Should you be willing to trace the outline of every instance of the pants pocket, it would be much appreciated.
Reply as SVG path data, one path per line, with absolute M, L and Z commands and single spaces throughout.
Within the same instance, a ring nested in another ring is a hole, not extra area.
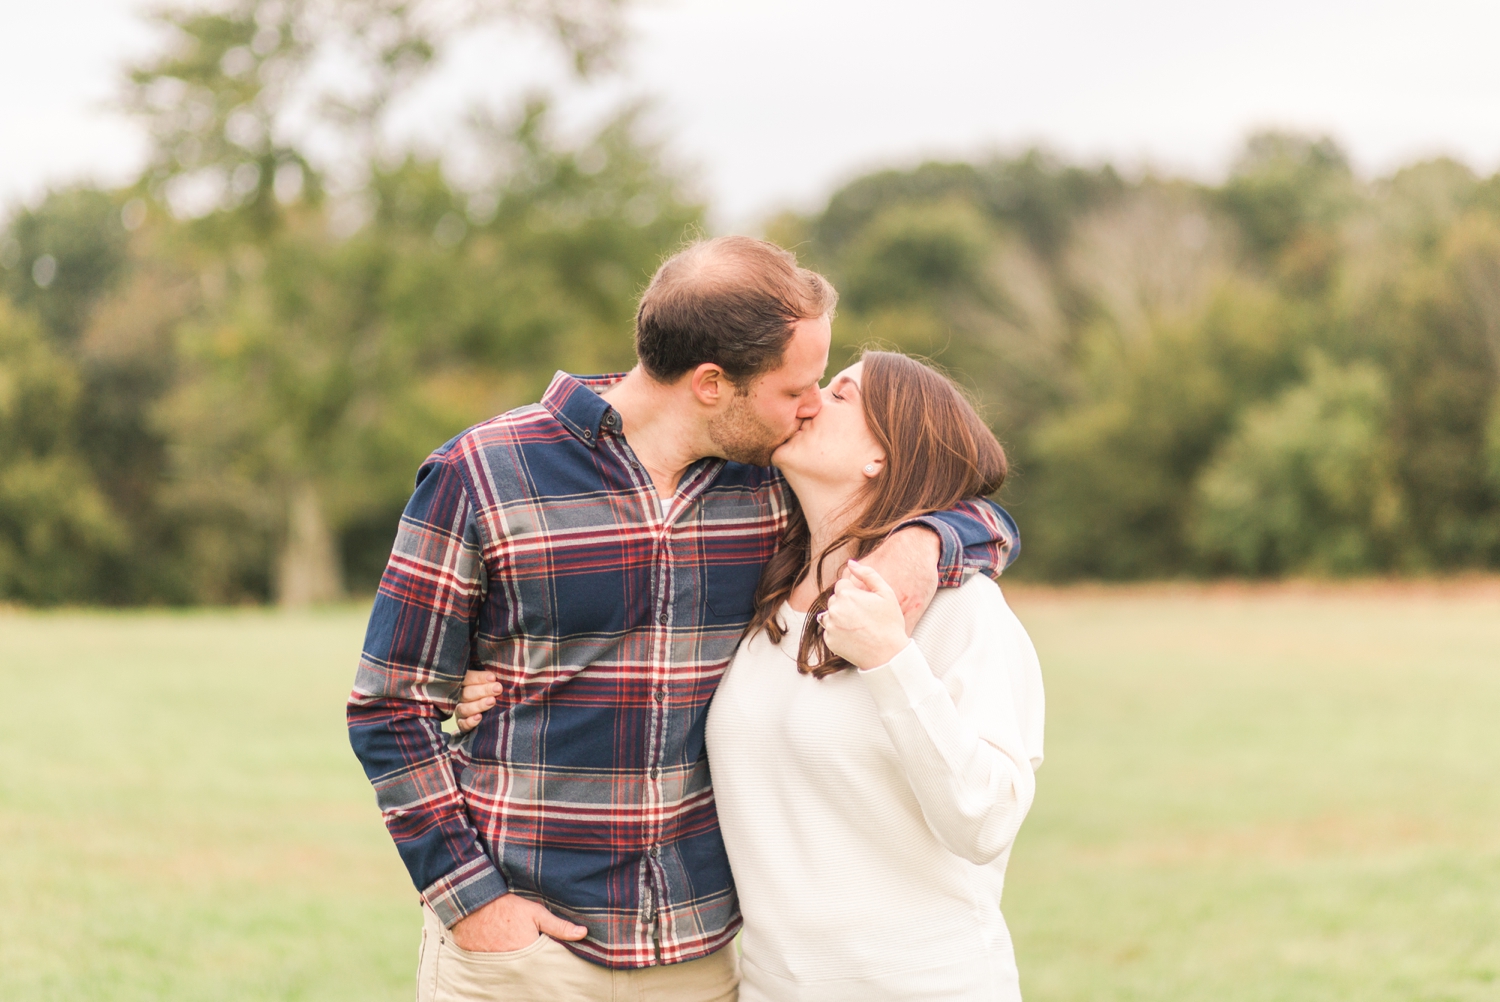
M 553 951 L 563 954 L 563 959 L 572 959 L 564 947 L 544 935 L 519 950 L 495 953 L 473 952 L 461 949 L 454 943 L 452 935 L 429 909 L 424 908 L 424 923 L 419 961 L 417 1002 L 492 1002 L 499 999 L 520 1002 L 531 998 L 553 1000 L 561 997 L 547 988 L 553 979 L 548 972 L 559 959 Z
M 481 953 L 462 950 L 454 944 L 450 935 L 443 935 L 436 945 L 436 970 L 434 1002 L 477 1002 L 481 1000 L 546 998 L 542 990 L 547 981 L 544 970 L 538 970 L 537 960 L 544 969 L 548 947 L 561 948 L 545 935 L 520 950 L 495 953 Z

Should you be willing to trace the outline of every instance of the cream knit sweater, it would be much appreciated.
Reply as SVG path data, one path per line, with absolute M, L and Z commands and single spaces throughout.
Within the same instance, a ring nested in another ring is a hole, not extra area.
M 939 592 L 906 648 L 888 664 L 868 671 L 848 670 L 820 681 L 797 673 L 794 659 L 805 616 L 784 605 L 781 619 L 791 630 L 778 646 L 762 632 L 742 643 L 711 705 L 707 726 L 709 757 L 721 825 L 744 914 L 742 1000 L 1018 1000 L 1020 996 L 1011 938 L 999 909 L 1005 869 L 1014 837 L 1034 798 L 1034 771 L 1042 761 L 1044 705 L 1041 675 L 1034 647 L 993 581 L 977 576 L 961 587 Z

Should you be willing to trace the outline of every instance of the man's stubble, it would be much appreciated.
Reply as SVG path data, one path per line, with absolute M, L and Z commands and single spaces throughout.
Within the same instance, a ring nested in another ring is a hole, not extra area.
M 709 421 L 709 437 L 721 451 L 724 458 L 740 463 L 758 466 L 770 466 L 772 454 L 789 436 L 765 424 L 751 407 L 750 396 L 737 391 L 725 412 Z

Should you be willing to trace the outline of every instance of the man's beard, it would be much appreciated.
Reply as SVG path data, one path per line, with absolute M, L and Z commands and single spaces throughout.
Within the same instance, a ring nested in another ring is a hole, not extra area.
M 749 395 L 736 394 L 726 411 L 709 422 L 709 437 L 719 448 L 725 458 L 735 462 L 758 466 L 770 466 L 773 452 L 789 437 L 766 425 L 756 415 L 750 405 Z

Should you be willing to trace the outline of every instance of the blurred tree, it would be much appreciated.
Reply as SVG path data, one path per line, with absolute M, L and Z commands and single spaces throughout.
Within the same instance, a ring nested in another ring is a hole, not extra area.
M 153 422 L 152 411 L 175 377 L 174 353 L 165 326 L 178 314 L 174 305 L 163 318 L 159 266 L 142 264 L 131 244 L 139 242 L 147 208 L 143 201 L 87 187 L 57 191 L 13 215 L 3 237 L 16 262 L 2 277 L 11 302 L 37 320 L 40 331 L 71 373 L 76 392 L 66 424 L 71 432 L 70 453 L 87 465 L 115 520 L 127 529 L 110 542 L 109 553 L 78 554 L 82 561 L 108 567 L 90 583 L 89 599 L 116 602 L 164 599 L 191 600 L 191 591 L 166 586 L 157 554 L 162 521 L 158 494 L 166 464 L 166 439 Z
M 11 213 L 0 242 L 0 596 L 28 601 L 310 602 L 376 582 L 414 469 L 429 449 L 475 421 L 536 397 L 556 368 L 600 371 L 628 366 L 634 299 L 661 257 L 703 223 L 699 206 L 628 108 L 581 140 L 559 139 L 544 96 L 470 119 L 461 184 L 438 157 L 397 142 L 390 124 L 410 88 L 438 65 L 455 34 L 489 19 L 544 26 L 579 73 L 607 65 L 620 24 L 617 1 L 238 0 L 162 15 L 173 40 L 129 77 L 128 102 L 148 123 L 155 152 L 138 182 L 120 191 L 69 188 Z M 1042 153 L 880 172 L 845 185 L 819 214 L 777 217 L 768 233 L 834 279 L 843 296 L 834 334 L 839 355 L 872 340 L 936 359 L 973 391 L 1014 459 L 1006 494 L 1028 538 L 1020 573 L 1046 577 L 1317 573 L 1500 567 L 1500 174 L 1483 180 L 1454 160 L 1428 160 L 1364 184 L 1329 140 L 1270 132 L 1251 138 L 1222 187 L 1068 165 Z
M 895 205 L 924 206 L 958 199 L 973 205 L 985 215 L 1022 233 L 1037 253 L 1050 258 L 1063 249 L 1073 223 L 1084 211 L 1115 199 L 1126 187 L 1111 167 L 1090 170 L 1061 163 L 1041 150 L 1032 149 L 1013 159 L 997 157 L 980 164 L 928 163 L 909 171 L 884 171 L 856 180 L 834 194 L 811 228 L 817 254 L 823 255 L 848 245 L 873 217 Z
M 1367 361 L 1339 369 L 1316 353 L 1310 358 L 1308 380 L 1269 402 L 1252 406 L 1244 412 L 1235 431 L 1197 478 L 1198 512 L 1192 532 L 1194 546 L 1210 561 L 1239 573 L 1256 575 L 1294 573 L 1349 574 L 1388 570 L 1397 564 L 1403 518 L 1401 492 L 1395 478 L 1394 451 L 1390 434 L 1390 395 L 1383 372 Z
M 873 341 L 932 358 L 967 384 L 1023 469 L 1028 453 L 1024 430 L 1068 397 L 1080 315 L 1090 308 L 1068 276 L 1064 253 L 1078 221 L 1117 203 L 1127 188 L 1111 168 L 1087 169 L 1066 165 L 1036 149 L 1011 159 L 997 157 L 979 164 L 927 163 L 909 171 L 884 171 L 855 181 L 833 195 L 825 211 L 813 218 L 784 216 L 772 222 L 769 234 L 830 275 L 842 293 L 834 345 L 841 355 Z
M 42 604 L 100 599 L 108 592 L 104 578 L 109 557 L 125 549 L 125 531 L 103 496 L 84 457 L 75 450 L 81 381 L 58 349 L 49 344 L 34 321 L 17 314 L 0 299 L 0 597 Z
M 1295 252 L 1297 240 L 1315 240 L 1319 233 L 1329 231 L 1354 204 L 1354 178 L 1344 153 L 1329 139 L 1272 131 L 1251 135 L 1219 194 L 1219 201 L 1239 225 L 1249 249 L 1264 261 L 1291 250 Z
M 319 200 L 326 176 L 356 191 L 366 186 L 372 166 L 389 149 L 388 119 L 401 98 L 440 63 L 448 46 L 463 33 L 490 22 L 541 26 L 556 39 L 580 76 L 609 64 L 621 34 L 622 0 L 235 0 L 220 8 L 185 7 L 161 11 L 154 17 L 173 37 L 165 51 L 129 72 L 126 104 L 148 123 L 155 151 L 141 183 L 181 215 L 195 217 L 219 213 L 210 229 L 217 234 L 263 233 L 277 224 L 280 204 Z M 310 149 L 325 152 L 315 168 Z M 321 72 L 332 62 L 338 73 Z
M 71 347 L 79 340 L 93 305 L 118 283 L 126 263 L 128 234 L 120 219 L 120 201 L 109 193 L 83 186 L 49 193 L 36 207 L 23 207 L 10 218 L 5 234 L 14 262 L 0 277 L 0 288 L 18 308 L 36 314 L 44 331 L 57 345 Z
M 545 104 L 535 103 L 515 130 L 488 130 L 506 145 L 500 172 L 485 190 L 459 191 L 433 161 L 393 158 L 384 125 L 391 110 L 459 32 L 491 19 L 541 23 L 559 40 L 579 74 L 608 60 L 619 28 L 617 0 L 480 3 L 248 0 L 217 11 L 185 10 L 162 16 L 177 38 L 164 55 L 132 71 L 132 106 L 149 121 L 157 151 L 141 185 L 180 217 L 193 218 L 183 249 L 204 276 L 205 296 L 177 331 L 185 374 L 163 414 L 178 444 L 178 475 L 226 500 L 252 487 L 267 503 L 238 505 L 249 532 L 279 539 L 272 589 L 284 604 L 304 604 L 340 595 L 346 568 L 367 574 L 377 560 L 341 552 L 353 546 L 385 556 L 411 471 L 426 451 L 468 423 L 531 395 L 560 358 L 580 359 L 602 340 L 600 325 L 628 324 L 629 300 L 659 254 L 698 213 L 659 170 L 627 114 L 576 151 L 564 151 L 545 133 Z M 316 67 L 334 51 L 353 66 L 353 86 L 319 91 Z M 319 130 L 336 137 L 337 157 L 314 162 Z
M 1201 317 L 1192 323 L 1154 328 L 1149 337 L 1125 343 L 1098 335 L 1093 349 L 1102 355 L 1088 366 L 1095 375 L 1087 399 L 1044 420 L 1035 431 L 1027 527 L 1034 573 L 1057 576 L 1090 575 L 1117 578 L 1184 573 L 1194 565 L 1188 534 L 1193 481 L 1231 428 L 1238 409 L 1295 379 L 1302 341 L 1297 314 L 1272 295 L 1252 287 L 1224 288 Z
M 1371 320 L 1395 394 L 1395 436 L 1400 474 L 1407 495 L 1415 565 L 1423 567 L 1483 566 L 1500 560 L 1500 498 L 1489 481 L 1484 454 L 1487 426 L 1500 391 L 1500 307 L 1494 282 L 1500 278 L 1500 226 L 1494 218 L 1467 215 L 1451 226 L 1427 265 L 1407 270 L 1398 281 L 1392 311 Z
M 184 478 L 202 484 L 217 482 L 287 500 L 278 590 L 283 597 L 329 592 L 335 566 L 369 587 L 379 575 L 416 467 L 428 451 L 470 423 L 537 397 L 558 366 L 606 368 L 628 365 L 634 298 L 662 255 L 700 215 L 634 138 L 629 118 L 615 122 L 575 152 L 558 149 L 546 135 L 544 109 L 531 108 L 512 135 L 514 171 L 486 194 L 491 218 L 475 220 L 464 206 L 474 196 L 451 189 L 435 163 L 410 159 L 373 177 L 373 222 L 347 239 L 334 239 L 317 222 L 285 224 L 275 238 L 238 255 L 226 269 L 221 298 L 182 331 L 191 376 L 183 381 L 168 413 L 176 436 L 196 459 Z

